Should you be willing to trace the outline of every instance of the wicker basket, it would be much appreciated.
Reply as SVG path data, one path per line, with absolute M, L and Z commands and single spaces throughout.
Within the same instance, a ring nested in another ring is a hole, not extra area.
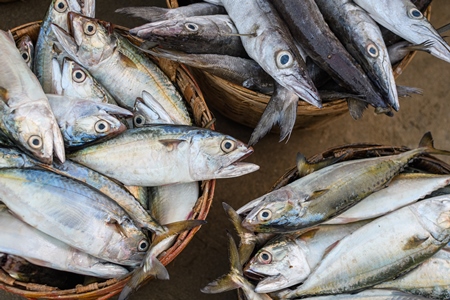
M 61 290 L 48 286 L 21 282 L 10 277 L 0 269 L 0 289 L 31 299 L 107 299 L 119 293 L 130 278 L 129 276 L 122 280 L 112 279 L 106 281 L 93 283 L 86 286 L 80 285 L 75 286 L 71 289 Z M 195 125 L 214 129 L 213 122 L 214 118 L 206 105 L 202 94 L 192 75 L 183 65 L 162 59 L 153 59 L 176 85 L 186 100 L 193 114 Z M 205 220 L 210 208 L 214 194 L 215 184 L 215 180 L 203 181 L 201 185 L 201 195 L 197 201 L 192 219 Z M 199 229 L 199 226 L 178 236 L 173 246 L 163 253 L 159 259 L 165 266 L 181 253 Z M 27 33 L 36 42 L 39 32 L 40 26 L 40 22 L 33 22 L 10 30 L 16 40 Z M 139 43 L 140 41 L 129 36 L 126 36 L 134 43 Z M 128 29 L 119 27 L 119 31 L 126 32 Z
M 208 103 L 213 108 L 231 120 L 252 128 L 256 127 L 270 99 L 270 96 L 247 89 L 241 86 L 227 81 L 221 78 L 199 69 L 192 68 L 192 71 L 198 81 Z M 348 113 L 348 108 L 346 99 L 340 99 L 327 103 L 323 103 L 323 107 L 320 109 L 303 101 L 299 101 L 297 109 L 297 117 L 295 122 L 294 129 L 310 129 L 319 127 L 340 116 Z M 412 52 L 399 63 L 393 67 L 394 77 L 397 78 L 404 71 L 415 55 L 415 52 Z M 170 0 L 165 0 L 169 8 L 176 8 L 180 5 L 184 5 L 186 1 Z M 424 15 L 430 19 L 431 9 L 429 6 Z M 274 126 L 271 132 L 279 132 L 278 127 Z

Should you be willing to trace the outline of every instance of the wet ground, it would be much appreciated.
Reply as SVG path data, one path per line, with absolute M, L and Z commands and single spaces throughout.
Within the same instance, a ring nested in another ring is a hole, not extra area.
M 391 118 L 374 114 L 368 110 L 361 120 L 355 121 L 348 114 L 332 121 L 320 128 L 309 130 L 298 130 L 293 132 L 288 142 L 278 143 L 278 134 L 270 134 L 264 138 L 254 147 L 255 152 L 246 160 L 260 165 L 260 171 L 236 179 L 218 180 L 213 204 L 207 219 L 208 224 L 204 225 L 184 251 L 167 267 L 171 277 L 169 281 L 152 281 L 140 289 L 130 300 L 142 300 L 177 299 L 181 300 L 196 299 L 209 300 L 236 299 L 235 292 L 212 295 L 202 294 L 199 289 L 229 270 L 227 251 L 226 229 L 233 230 L 222 208 L 222 202 L 226 202 L 236 208 L 265 193 L 284 172 L 295 164 L 296 153 L 300 151 L 308 157 L 331 147 L 351 143 L 368 142 L 388 145 L 416 147 L 424 132 L 431 131 L 434 137 L 436 147 L 450 150 L 450 64 L 423 53 L 419 53 L 396 82 L 400 85 L 412 86 L 424 89 L 424 95 L 400 100 L 401 110 Z M 0 4 L 0 29 L 6 30 L 30 22 L 42 19 L 46 12 L 49 0 L 24 0 L 6 4 Z M 165 6 L 165 1 L 123 0 L 106 1 L 97 0 L 97 16 L 102 19 L 128 27 L 139 25 L 143 22 L 113 13 L 116 8 L 127 6 L 150 5 Z M 216 130 L 228 134 L 247 142 L 253 130 L 224 118 L 218 111 L 213 111 L 217 119 Z M 446 0 L 434 0 L 431 21 L 436 28 L 450 22 L 450 2 Z M 11 300 L 20 298 L 0 291 L 0 299 Z

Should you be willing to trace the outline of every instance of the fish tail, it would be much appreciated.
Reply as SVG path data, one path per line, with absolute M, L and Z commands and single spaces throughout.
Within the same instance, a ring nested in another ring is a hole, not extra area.
M 127 14 L 132 16 L 141 18 L 151 22 L 161 21 L 167 19 L 163 16 L 167 13 L 168 9 L 167 8 L 155 7 L 126 7 L 124 8 L 120 8 L 115 11 L 117 13 Z
M 231 235 L 227 231 L 227 235 L 229 240 L 229 256 L 230 260 L 231 270 L 228 274 L 224 275 L 213 281 L 203 288 L 202 287 L 201 292 L 206 293 L 219 293 L 232 290 L 243 287 L 243 283 L 245 280 L 243 274 L 242 266 L 240 262 L 239 253 L 235 242 Z M 243 281 L 239 279 L 244 279 Z
M 431 52 L 430 48 L 433 44 L 433 42 L 431 41 L 426 41 L 420 44 L 415 44 L 409 45 L 404 47 L 404 50 L 413 51 L 421 51 L 429 53 Z
M 232 223 L 235 229 L 241 240 L 239 250 L 240 264 L 242 265 L 246 263 L 250 257 L 255 247 L 256 241 L 256 235 L 251 231 L 247 229 L 242 226 L 242 219 L 240 216 L 231 206 L 224 202 L 222 202 L 223 207 L 227 214 L 229 219 Z
M 348 98 L 347 101 L 347 103 L 349 111 L 350 114 L 353 119 L 356 120 L 360 119 L 363 115 L 364 111 L 368 108 L 368 104 L 365 102 L 361 100 L 354 98 Z
M 423 148 L 427 149 L 424 151 L 430 154 L 447 155 L 450 155 L 450 151 L 446 150 L 436 149 L 434 146 L 434 140 L 430 131 L 424 134 L 419 143 L 419 148 Z
M 297 153 L 297 168 L 299 175 L 299 177 L 302 177 L 312 173 L 316 171 L 331 165 L 343 159 L 345 155 L 345 154 L 337 157 L 333 157 L 322 161 L 317 163 L 313 163 L 309 162 L 303 154 L 299 153 Z
M 397 89 L 398 97 L 411 97 L 412 93 L 413 94 L 423 95 L 423 89 L 418 88 L 414 87 L 404 86 L 397 85 Z

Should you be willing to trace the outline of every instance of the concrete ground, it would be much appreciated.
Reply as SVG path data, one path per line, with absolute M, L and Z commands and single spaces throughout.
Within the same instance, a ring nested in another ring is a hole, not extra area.
M 254 147 L 255 152 L 246 160 L 260 165 L 260 171 L 236 179 L 218 180 L 213 204 L 207 219 L 208 224 L 204 225 L 184 251 L 167 267 L 171 277 L 169 281 L 153 281 L 143 287 L 131 297 L 131 300 L 177 299 L 181 300 L 194 299 L 216 300 L 223 299 L 236 299 L 235 292 L 212 295 L 202 294 L 199 289 L 229 270 L 227 247 L 226 229 L 232 231 L 232 227 L 225 215 L 221 203 L 226 202 L 236 208 L 265 193 L 286 170 L 295 164 L 296 153 L 300 151 L 308 157 L 331 147 L 350 143 L 367 142 L 389 145 L 416 147 L 422 135 L 430 130 L 435 138 L 435 145 L 440 148 L 450 149 L 450 107 L 449 103 L 450 99 L 450 65 L 427 54 L 419 53 L 398 80 L 398 84 L 418 87 L 424 89 L 424 95 L 400 100 L 401 110 L 392 118 L 375 115 L 368 111 L 361 120 L 355 121 L 347 114 L 317 129 L 294 131 L 288 142 L 278 143 L 278 134 L 269 134 Z M 0 29 L 9 29 L 22 24 L 42 19 L 50 1 L 36 0 L 24 0 L 0 5 Z M 165 6 L 165 1 L 125 0 L 97 0 L 97 17 L 118 24 L 129 27 L 141 24 L 140 20 L 133 19 L 113 13 L 116 8 L 127 6 L 148 5 Z M 248 128 L 224 118 L 219 111 L 213 111 L 217 119 L 217 130 L 245 141 L 249 139 L 252 129 Z M 446 0 L 433 0 L 432 21 L 436 28 L 450 22 L 450 2 Z M 0 299 L 11 300 L 20 298 L 0 291 Z

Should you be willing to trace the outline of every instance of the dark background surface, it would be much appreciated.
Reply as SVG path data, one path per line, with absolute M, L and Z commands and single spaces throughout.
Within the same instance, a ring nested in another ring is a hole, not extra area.
M 366 112 L 361 120 L 355 122 L 348 114 L 332 121 L 320 128 L 309 130 L 295 130 L 288 142 L 278 143 L 278 134 L 269 134 L 254 147 L 255 152 L 246 160 L 260 165 L 260 171 L 239 178 L 222 180 L 218 180 L 213 204 L 207 219 L 208 224 L 204 225 L 184 251 L 168 266 L 170 281 L 151 281 L 132 296 L 131 300 L 184 299 L 236 299 L 235 292 L 212 295 L 202 294 L 199 289 L 229 270 L 227 247 L 226 229 L 233 230 L 223 211 L 221 203 L 226 202 L 236 209 L 251 200 L 265 193 L 284 172 L 295 164 L 296 153 L 300 151 L 308 157 L 331 147 L 351 143 L 368 142 L 389 145 L 416 147 L 422 135 L 427 131 L 431 131 L 435 139 L 435 145 L 439 148 L 450 149 L 450 133 L 449 129 L 450 107 L 450 64 L 423 53 L 419 53 L 397 81 L 398 84 L 418 87 L 424 89 L 424 95 L 400 100 L 401 110 L 392 118 L 374 115 L 371 110 Z M 24 0 L 0 5 L 0 29 L 7 30 L 26 23 L 42 19 L 48 7 L 50 0 Z M 143 21 L 114 13 L 115 9 L 126 6 L 139 6 L 150 5 L 165 6 L 165 1 L 125 0 L 98 0 L 96 12 L 98 18 L 128 27 L 140 25 Z M 226 119 L 217 111 L 212 110 L 217 119 L 216 129 L 245 141 L 249 139 L 252 129 Z M 431 23 L 438 27 L 450 22 L 450 0 L 433 0 Z M 0 299 L 10 300 L 22 298 L 0 291 Z

